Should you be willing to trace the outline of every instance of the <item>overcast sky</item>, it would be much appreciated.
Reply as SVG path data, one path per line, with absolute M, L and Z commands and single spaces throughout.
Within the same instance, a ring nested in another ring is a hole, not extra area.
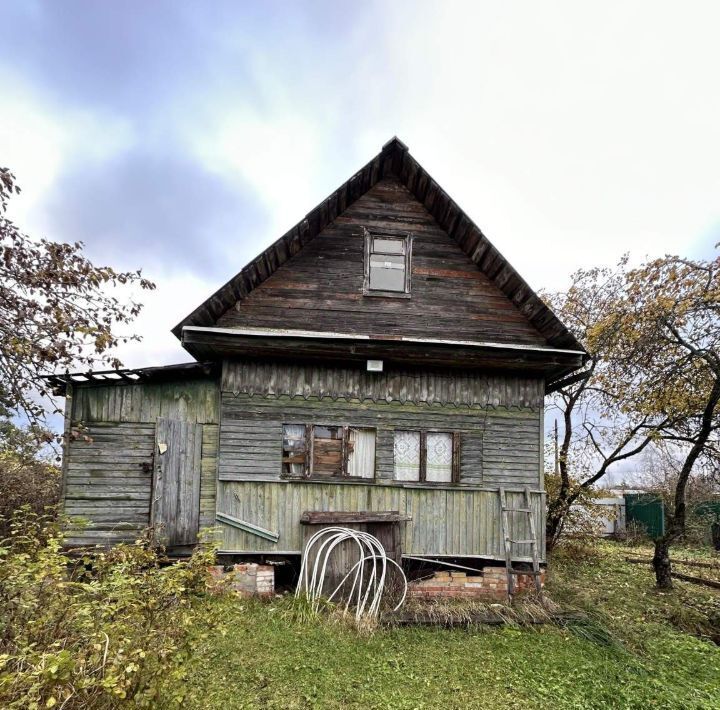
M 11 213 L 29 233 L 57 240 L 84 242 L 90 258 L 121 268 L 141 268 L 159 287 L 145 296 L 146 310 L 136 326 L 145 341 L 120 353 L 128 367 L 189 360 L 168 329 L 379 151 L 396 134 L 534 287 L 559 288 L 576 267 L 615 263 L 626 250 L 636 259 L 668 252 L 707 257 L 720 237 L 720 2 L 380 2 L 191 2 L 151 0 L 114 2 L 3 0 L 0 6 L 0 164 L 13 169 L 24 191 Z

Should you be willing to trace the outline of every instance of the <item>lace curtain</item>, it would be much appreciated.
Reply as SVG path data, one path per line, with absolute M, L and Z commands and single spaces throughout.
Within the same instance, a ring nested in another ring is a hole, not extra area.
M 428 432 L 426 439 L 427 458 L 426 461 L 426 480 L 433 482 L 452 482 L 452 461 L 453 445 L 452 434 L 446 433 Z
M 418 481 L 420 469 L 420 433 L 413 431 L 404 431 L 396 430 L 394 437 L 394 479 L 404 481 Z

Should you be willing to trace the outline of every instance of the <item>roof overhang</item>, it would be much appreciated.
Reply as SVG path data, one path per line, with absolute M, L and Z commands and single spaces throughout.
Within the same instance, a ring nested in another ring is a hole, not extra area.
M 215 360 L 223 358 L 242 358 L 291 360 L 295 362 L 311 361 L 334 362 L 361 362 L 368 359 L 381 359 L 388 363 L 406 367 L 411 366 L 517 372 L 544 377 L 548 385 L 582 366 L 587 357 L 586 352 L 580 350 L 509 343 L 461 341 L 382 335 L 335 333 L 301 330 L 254 328 L 231 328 L 184 326 L 182 330 L 182 343 L 186 350 L 200 360 Z

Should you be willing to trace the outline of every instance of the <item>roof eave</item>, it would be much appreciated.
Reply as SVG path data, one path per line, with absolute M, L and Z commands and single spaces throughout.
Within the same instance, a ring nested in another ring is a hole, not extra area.
M 392 365 L 422 367 L 511 372 L 540 376 L 550 383 L 582 366 L 586 356 L 583 351 L 505 343 L 404 338 L 391 336 L 268 329 L 237 329 L 188 326 L 183 329 L 183 346 L 196 357 L 206 359 L 246 358 L 335 363 L 362 362 L 368 359 L 381 359 Z

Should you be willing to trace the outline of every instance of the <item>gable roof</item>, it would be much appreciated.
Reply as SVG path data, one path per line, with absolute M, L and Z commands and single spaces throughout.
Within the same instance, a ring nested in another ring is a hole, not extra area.
M 385 177 L 394 176 L 408 189 L 463 251 L 519 310 L 542 335 L 550 346 L 585 352 L 584 348 L 474 223 L 411 155 L 403 142 L 395 137 L 384 145 L 380 153 L 310 212 L 284 235 L 266 249 L 171 330 L 180 339 L 184 326 L 211 327 L 224 312 L 242 300 L 318 234 L 359 198 Z

